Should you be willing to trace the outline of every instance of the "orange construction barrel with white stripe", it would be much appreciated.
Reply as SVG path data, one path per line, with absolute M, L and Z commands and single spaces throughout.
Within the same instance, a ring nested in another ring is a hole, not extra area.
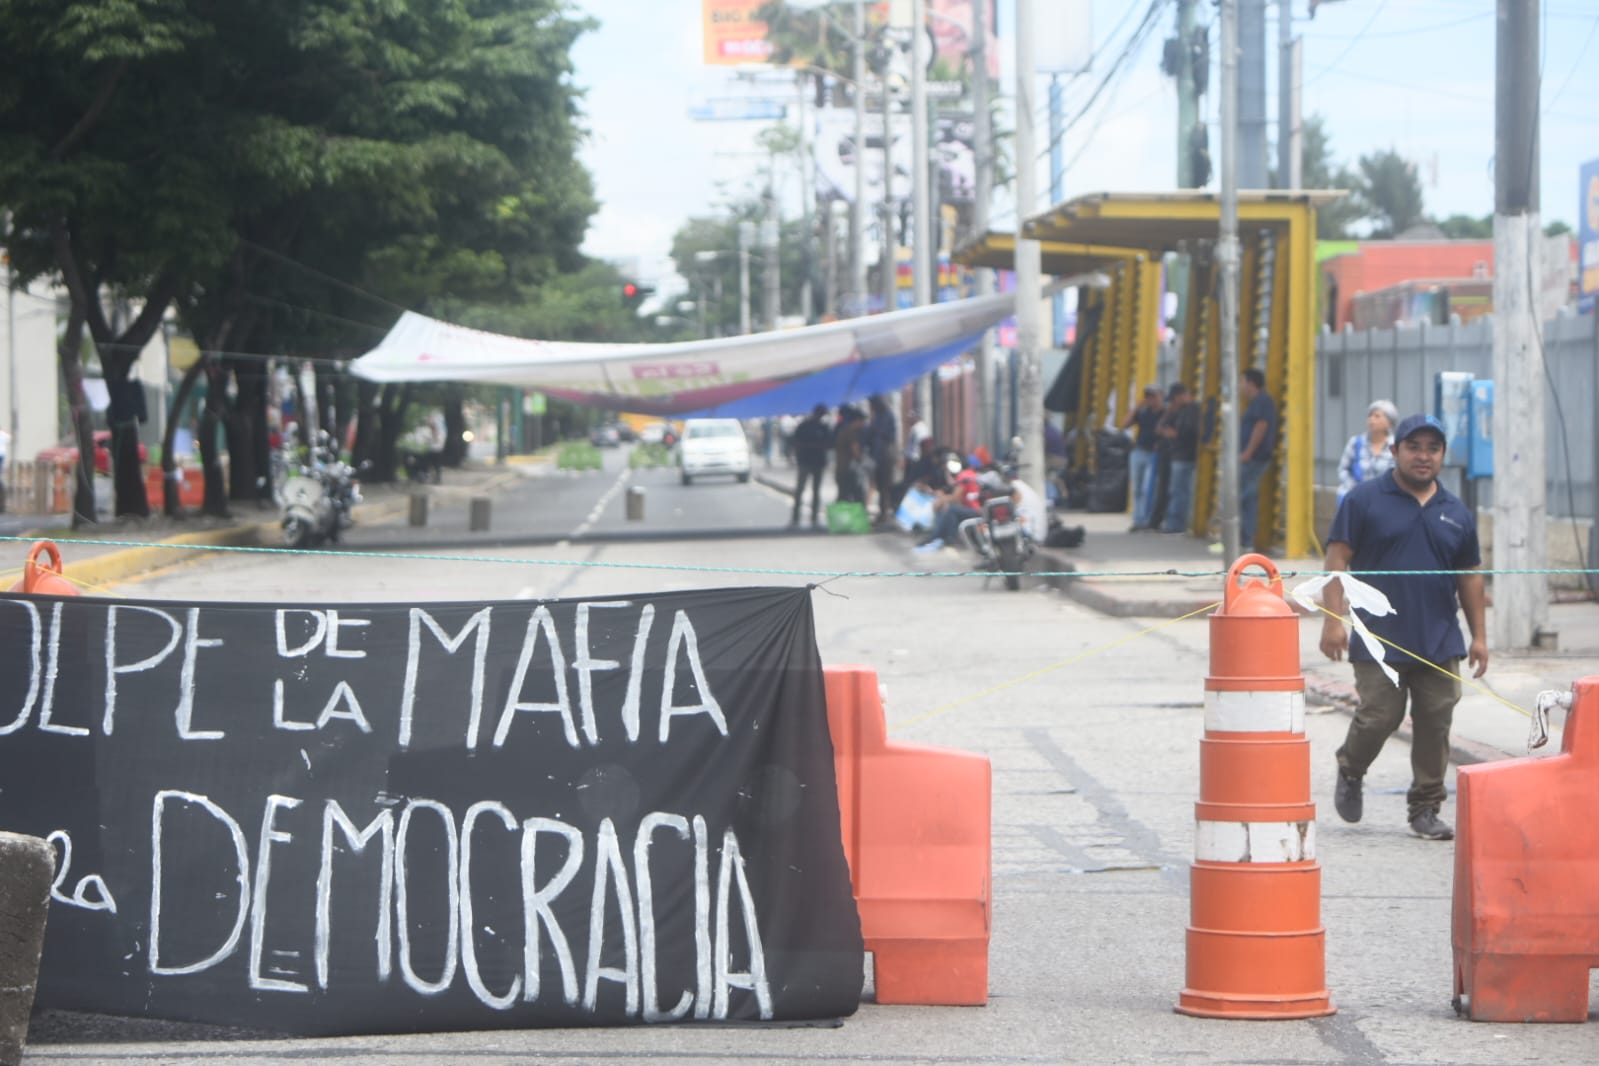
M 1320 917 L 1320 867 L 1315 858 L 1315 808 L 1310 795 L 1310 745 L 1305 733 L 1304 679 L 1299 667 L 1299 623 L 1283 596 L 1281 576 L 1270 559 L 1254 554 L 1242 556 L 1229 571 L 1223 606 L 1210 619 L 1210 672 L 1205 685 L 1205 734 L 1201 741 L 1199 801 L 1196 805 L 1195 859 L 1191 867 L 1191 914 L 1186 936 L 1186 981 L 1175 1010 L 1193 1016 L 1248 1019 L 1303 1018 L 1329 1015 L 1335 1012 L 1325 985 L 1324 931 Z M 1265 571 L 1266 581 L 1242 576 L 1252 567 Z

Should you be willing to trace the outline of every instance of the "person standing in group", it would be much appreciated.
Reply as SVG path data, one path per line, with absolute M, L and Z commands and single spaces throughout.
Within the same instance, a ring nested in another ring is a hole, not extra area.
M 1161 531 L 1165 533 L 1183 533 L 1190 523 L 1200 430 L 1199 410 L 1188 387 L 1180 382 L 1170 386 L 1165 412 L 1156 430 L 1169 455 L 1170 463 L 1166 509 Z
M 1392 436 L 1398 420 L 1397 408 L 1388 400 L 1379 400 L 1372 403 L 1368 409 L 1365 432 L 1353 435 L 1347 443 L 1340 460 L 1338 498 L 1340 502 L 1355 485 L 1387 472 L 1393 468 Z
M 1436 482 L 1445 456 L 1446 438 L 1439 420 L 1417 413 L 1398 423 L 1393 470 L 1356 485 L 1340 504 L 1328 537 L 1325 570 L 1343 572 L 1377 571 L 1362 578 L 1386 596 L 1396 613 L 1369 619 L 1368 628 L 1384 641 L 1384 659 L 1399 677 L 1395 686 L 1360 641 L 1351 644 L 1343 619 L 1348 600 L 1339 582 L 1327 585 L 1321 649 L 1334 662 L 1348 656 L 1354 669 L 1359 704 L 1338 755 L 1335 807 L 1345 822 L 1359 822 L 1363 814 L 1362 777 L 1406 714 L 1407 698 L 1413 729 L 1411 756 L 1413 780 L 1407 795 L 1409 827 L 1416 836 L 1437 840 L 1453 839 L 1453 829 L 1438 816 L 1445 798 L 1452 712 L 1461 695 L 1460 662 L 1464 657 L 1479 678 L 1486 672 L 1489 659 L 1485 633 L 1486 596 L 1474 516 L 1455 495 Z M 1470 635 L 1469 649 L 1458 624 L 1457 608 L 1463 608 Z
M 1279 414 L 1270 396 L 1266 391 L 1264 373 L 1252 367 L 1241 372 L 1240 379 L 1240 394 L 1245 404 L 1239 422 L 1239 438 L 1240 442 L 1238 484 L 1239 499 L 1240 543 L 1244 548 L 1260 547 L 1261 531 L 1257 529 L 1261 480 L 1275 450 Z
M 1149 528 L 1155 492 L 1157 427 L 1162 411 L 1161 391 L 1157 385 L 1151 384 L 1144 387 L 1142 399 L 1122 425 L 1123 430 L 1133 429 L 1133 445 L 1128 458 L 1129 491 L 1133 506 L 1132 532 Z
M 838 416 L 832 440 L 835 466 L 834 470 L 838 501 L 865 503 L 865 483 L 862 475 L 865 416 L 860 410 L 848 405 L 839 407 Z
M 923 454 L 923 442 L 932 439 L 932 431 L 919 412 L 913 409 L 906 414 L 908 425 L 904 447 L 904 456 L 907 466 L 919 460 Z
M 828 409 L 826 405 L 818 403 L 810 414 L 795 427 L 791 439 L 794 461 L 798 472 L 790 528 L 798 527 L 806 483 L 810 482 L 812 487 L 811 506 L 811 523 L 813 527 L 820 525 L 821 482 L 831 444 L 831 431 L 826 421 Z
M 877 498 L 877 523 L 882 524 L 892 523 L 898 503 L 895 492 L 898 479 L 899 438 L 898 423 L 882 395 L 874 395 L 869 399 L 870 417 L 866 431 L 866 446 L 871 459 L 872 476 Z

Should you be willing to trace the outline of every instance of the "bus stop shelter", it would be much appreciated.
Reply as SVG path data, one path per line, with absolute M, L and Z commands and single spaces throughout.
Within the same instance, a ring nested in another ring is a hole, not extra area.
M 1161 331 L 1162 265 L 1170 253 L 1189 257 L 1188 284 L 1182 320 L 1176 323 L 1180 342 L 1179 376 L 1202 405 L 1202 434 L 1191 533 L 1206 535 L 1216 506 L 1219 481 L 1219 406 L 1222 388 L 1218 298 L 1220 277 L 1214 254 L 1220 220 L 1219 197 L 1200 191 L 1154 194 L 1093 194 L 1069 200 L 1023 222 L 1024 235 L 1041 243 L 1044 273 L 1057 276 L 1097 269 L 1111 277 L 1109 287 L 1080 294 L 1079 315 L 1102 301 L 1098 328 L 1078 346 L 1083 362 L 1072 461 L 1092 463 L 1092 431 L 1108 424 L 1121 425 L 1138 401 L 1137 384 L 1152 381 Z M 1259 367 L 1281 418 L 1280 431 L 1271 463 L 1261 483 L 1257 550 L 1280 544 L 1292 556 L 1313 551 L 1313 441 L 1316 316 L 1315 211 L 1342 195 L 1332 191 L 1241 192 L 1240 197 L 1239 369 Z M 968 266 L 1012 267 L 1015 235 L 991 234 L 962 248 L 956 257 Z

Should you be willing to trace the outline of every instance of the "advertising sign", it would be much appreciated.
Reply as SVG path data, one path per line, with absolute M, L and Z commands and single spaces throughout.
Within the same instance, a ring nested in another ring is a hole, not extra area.
M 707 65 L 733 65 L 765 62 L 773 49 L 767 39 L 767 24 L 755 18 L 755 13 L 766 0 L 703 0 L 703 62 Z
M 1584 163 L 1579 170 L 1580 183 L 1579 224 L 1579 306 L 1584 313 L 1594 309 L 1595 296 L 1599 294 L 1599 158 Z

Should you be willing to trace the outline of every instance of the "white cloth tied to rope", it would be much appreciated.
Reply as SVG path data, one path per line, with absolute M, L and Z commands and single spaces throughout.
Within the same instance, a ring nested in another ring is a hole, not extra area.
M 1399 682 L 1398 673 L 1385 661 L 1385 648 L 1356 613 L 1356 609 L 1374 617 L 1381 617 L 1397 613 L 1384 593 L 1375 587 L 1358 579 L 1344 571 L 1312 578 L 1293 588 L 1290 593 L 1296 601 L 1308 611 L 1315 612 L 1321 607 L 1324 590 L 1331 581 L 1338 580 L 1342 587 L 1349 610 L 1346 621 L 1390 682 L 1397 687 Z

